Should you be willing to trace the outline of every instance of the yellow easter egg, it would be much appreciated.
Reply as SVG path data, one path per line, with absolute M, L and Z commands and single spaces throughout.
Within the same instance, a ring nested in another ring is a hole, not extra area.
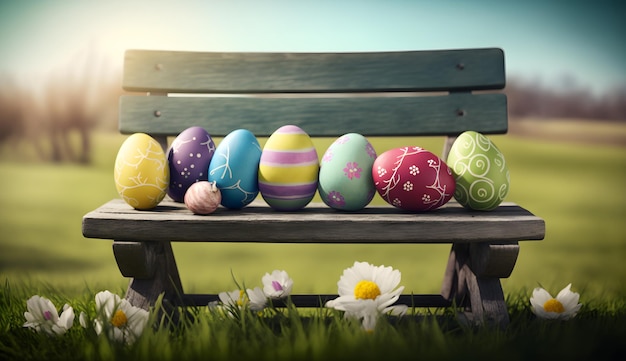
M 114 181 L 119 195 L 124 201 L 135 209 L 144 210 L 155 208 L 165 197 L 169 183 L 169 170 L 167 158 L 160 144 L 152 137 L 143 133 L 135 133 L 128 137 L 121 146 L 117 155 L 114 168 Z

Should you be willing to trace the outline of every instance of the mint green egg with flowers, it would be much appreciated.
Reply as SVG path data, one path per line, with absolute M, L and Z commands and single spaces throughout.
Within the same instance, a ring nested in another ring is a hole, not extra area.
M 356 133 L 347 133 L 335 140 L 325 152 L 321 160 L 319 175 L 318 191 L 323 202 L 333 209 L 345 211 L 357 211 L 366 207 L 374 197 L 376 191 L 372 177 L 372 167 L 377 155 L 372 145 L 363 135 Z
M 456 184 L 454 196 L 455 200 L 466 208 L 474 210 L 489 211 L 498 207 L 508 194 L 510 186 L 510 177 L 508 168 L 503 154 L 491 140 L 479 132 L 473 131 L 466 131 L 459 135 L 452 145 L 446 162 L 452 171 Z

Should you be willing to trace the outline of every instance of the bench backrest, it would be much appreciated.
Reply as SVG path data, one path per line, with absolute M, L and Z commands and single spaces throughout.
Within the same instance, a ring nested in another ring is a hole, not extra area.
M 335 137 L 352 132 L 368 136 L 412 136 L 441 135 L 453 137 L 469 129 L 486 134 L 503 134 L 508 130 L 506 94 L 491 91 L 505 87 L 504 53 L 499 48 L 451 50 L 348 53 L 237 53 L 128 50 L 125 55 L 123 87 L 126 91 L 147 93 L 152 96 L 122 96 L 120 106 L 119 130 L 124 134 L 145 132 L 163 140 L 167 136 L 175 136 L 190 126 L 202 126 L 214 137 L 224 136 L 236 129 L 244 128 L 261 137 L 270 135 L 281 126 L 289 124 L 297 125 L 311 136 Z

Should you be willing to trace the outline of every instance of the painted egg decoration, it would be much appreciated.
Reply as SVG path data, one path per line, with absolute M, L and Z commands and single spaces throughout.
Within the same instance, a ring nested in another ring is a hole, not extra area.
M 202 215 L 210 214 L 216 211 L 221 201 L 221 193 L 214 182 L 204 181 L 198 181 L 190 186 L 184 196 L 184 202 L 187 208 L 195 214 Z
M 452 170 L 457 185 L 454 197 L 460 204 L 469 209 L 487 211 L 497 208 L 504 199 L 508 193 L 510 184 L 510 177 L 508 168 L 503 154 L 490 139 L 480 133 L 473 131 L 466 131 L 457 137 L 450 149 L 447 161 Z
M 170 181 L 167 193 L 175 202 L 183 202 L 185 193 L 191 185 L 201 180 L 207 180 L 207 170 L 216 148 L 213 140 L 209 133 L 203 128 L 198 126 L 193 126 L 182 131 L 173 141 L 168 151 L 168 161 L 170 173 Z
M 311 139 L 305 131 L 294 125 L 286 125 L 277 129 L 267 140 L 263 148 L 260 160 L 258 174 L 259 190 L 263 198 L 269 206 L 276 210 L 291 211 L 303 208 L 312 200 L 317 190 L 319 169 L 319 162 L 317 152 Z
M 362 209 L 370 203 L 376 192 L 373 181 L 371 169 L 377 156 L 373 146 L 363 135 L 356 133 L 348 133 L 338 138 L 331 144 L 323 155 L 320 163 L 318 191 L 323 202 L 330 207 L 338 210 L 355 211 Z
M 433 153 L 422 148 L 413 146 L 409 147 L 394 148 L 385 152 L 378 156 L 373 165 L 372 172 L 375 187 L 380 196 L 388 203 L 400 209 L 411 211 L 429 211 L 440 207 L 448 202 L 453 196 L 455 188 L 455 182 L 451 171 L 445 162 Z
M 258 170 L 261 153 L 261 146 L 254 134 L 245 129 L 237 129 L 226 135 L 218 145 L 208 168 L 208 180 L 215 183 L 221 192 L 221 205 L 230 209 L 240 209 L 251 203 L 257 196 L 259 192 L 258 183 Z
M 125 140 L 118 151 L 114 167 L 114 180 L 118 194 L 128 204 L 137 210 L 146 210 L 154 208 L 162 201 L 166 194 L 169 183 L 169 169 L 167 159 L 161 145 L 152 137 L 144 133 L 134 133 Z

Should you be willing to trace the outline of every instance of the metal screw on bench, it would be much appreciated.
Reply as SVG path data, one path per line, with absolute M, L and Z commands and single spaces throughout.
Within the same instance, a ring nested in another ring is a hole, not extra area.
M 463 63 L 458 63 L 456 66 L 457 69 L 460 70 L 464 70 L 465 66 Z
M 458 115 L 456 116 L 462 117 L 466 115 L 466 111 L 463 109 L 457 109 L 456 114 Z
M 163 65 L 159 63 L 158 63 L 156 64 L 155 65 L 155 70 L 159 71 L 163 69 Z
M 156 117 L 160 117 L 162 113 L 161 112 L 160 110 L 155 110 L 154 112 L 154 116 Z

